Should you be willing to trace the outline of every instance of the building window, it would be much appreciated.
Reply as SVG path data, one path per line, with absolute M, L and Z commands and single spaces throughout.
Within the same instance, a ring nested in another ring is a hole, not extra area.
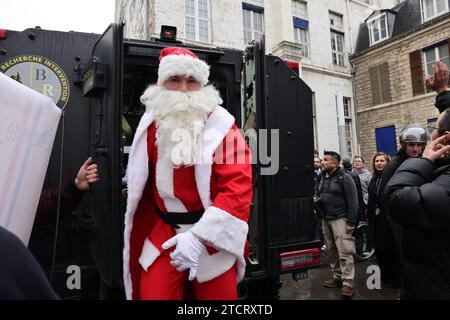
M 395 126 L 394 125 L 390 126 L 381 128 L 377 128 L 375 129 L 376 141 L 377 152 L 383 152 L 389 155 L 395 155 L 397 152 L 396 135 Z
M 343 16 L 329 11 L 330 30 L 331 38 L 332 60 L 334 65 L 338 66 L 343 67 L 345 66 L 344 55 L 344 43 L 343 20 Z
M 371 87 L 372 101 L 373 105 L 377 105 L 385 103 L 392 101 L 391 95 L 390 82 L 389 71 L 389 67 L 387 62 L 383 63 L 383 64 L 375 66 L 369 68 L 370 82 Z
M 331 28 L 337 30 L 342 31 L 344 30 L 343 23 L 343 16 L 335 13 L 329 12 L 330 26 Z
M 449 67 L 450 67 L 449 58 L 449 48 L 448 41 L 443 42 L 443 43 L 424 49 L 423 52 L 424 65 L 426 66 L 424 71 L 425 71 L 427 75 L 433 75 L 432 65 L 436 63 L 437 59 L 444 63 Z
M 449 11 L 448 0 L 421 0 L 422 19 L 423 21 L 424 22 L 432 19 Z
M 295 27 L 294 26 L 294 30 L 295 42 L 298 43 L 301 47 L 301 55 L 305 57 L 309 57 L 309 47 L 308 30 L 303 29 Z
M 301 55 L 305 57 L 309 57 L 309 39 L 308 28 L 309 24 L 308 21 L 295 17 L 293 18 L 294 30 L 294 38 L 296 43 L 300 45 L 301 49 Z
M 333 64 L 337 66 L 343 67 L 345 66 L 344 61 L 344 35 L 340 33 L 333 31 L 331 31 L 331 40 L 332 58 Z
M 370 38 L 370 45 L 373 45 L 389 38 L 386 14 L 384 13 L 372 19 L 368 20 L 367 25 L 369 30 Z
M 249 4 L 245 3 L 242 3 L 243 7 L 243 17 L 244 35 L 244 39 L 245 45 L 249 44 L 254 40 L 261 40 L 264 35 L 264 8 Z
M 344 115 L 345 121 L 345 129 L 347 148 L 348 156 L 352 158 L 353 156 L 353 131 L 352 127 L 351 99 L 347 97 L 344 97 L 343 100 Z
M 293 16 L 300 18 L 307 19 L 307 3 L 302 1 L 297 0 L 293 0 L 292 3 L 292 12 Z
M 185 19 L 186 35 L 186 39 L 207 42 L 209 42 L 209 11 L 208 0 L 185 0 Z

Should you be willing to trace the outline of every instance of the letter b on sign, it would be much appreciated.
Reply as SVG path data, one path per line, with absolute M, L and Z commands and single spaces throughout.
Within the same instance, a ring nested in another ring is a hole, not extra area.
M 48 77 L 46 77 L 46 73 L 44 69 L 36 69 L 35 72 L 36 70 L 35 76 L 35 80 L 44 80 Z

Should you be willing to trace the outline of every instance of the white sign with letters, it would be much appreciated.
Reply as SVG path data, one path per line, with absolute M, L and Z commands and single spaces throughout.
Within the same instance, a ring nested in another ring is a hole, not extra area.
M 51 99 L 23 85 L 0 72 L 0 225 L 17 235 L 27 246 L 29 240 L 52 148 L 61 112 Z

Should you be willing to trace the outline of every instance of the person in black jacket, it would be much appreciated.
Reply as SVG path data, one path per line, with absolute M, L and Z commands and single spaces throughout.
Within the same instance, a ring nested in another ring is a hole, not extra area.
M 387 200 L 382 196 L 379 217 L 375 221 L 374 229 L 375 239 L 375 250 L 377 261 L 381 271 L 382 281 L 389 287 L 400 288 L 401 273 L 400 256 L 401 228 L 396 224 L 391 221 L 388 215 Z M 390 179 L 401 164 L 408 158 L 416 158 L 420 156 L 424 149 L 428 140 L 428 135 L 425 129 L 416 124 L 412 124 L 405 127 L 401 132 L 399 137 L 401 148 L 397 155 L 384 169 L 382 174 L 379 194 L 384 195 L 385 188 Z
M 438 94 L 435 98 L 435 105 L 441 114 L 445 109 L 450 108 L 450 91 L 448 90 L 449 74 L 448 68 L 446 64 L 441 62 L 442 61 L 438 61 L 432 65 L 433 73 L 433 77 L 429 76 L 426 78 L 425 83 L 428 88 L 436 92 Z
M 355 273 L 353 255 L 355 252 L 355 245 L 352 233 L 356 225 L 358 204 L 357 192 L 355 184 L 351 176 L 346 173 L 344 169 L 339 167 L 340 160 L 340 155 L 333 151 L 324 151 L 323 170 L 322 175 L 318 178 L 316 186 L 316 198 L 320 199 L 317 202 L 322 219 L 322 224 L 329 261 L 333 274 L 333 279 L 324 281 L 323 285 L 328 288 L 338 287 L 342 287 L 341 294 L 344 299 L 353 296 L 353 285 Z
M 0 268 L 0 300 L 54 300 L 59 298 L 51 287 L 42 269 L 36 260 L 19 238 L 7 230 L 0 226 L 0 255 L 1 259 Z
M 382 152 L 378 152 L 373 156 L 372 163 L 372 177 L 369 184 L 368 191 L 368 206 L 367 213 L 369 229 L 369 237 L 370 247 L 372 247 L 375 242 L 375 238 L 383 237 L 384 234 L 376 235 L 374 226 L 383 223 L 379 219 L 383 219 L 380 215 L 381 201 L 383 196 L 380 191 L 381 190 L 382 174 L 387 164 L 391 161 L 390 156 Z M 382 231 L 384 230 L 378 227 L 377 231 Z
M 426 148 L 423 154 L 423 158 L 409 159 L 402 164 L 390 180 L 386 189 L 385 197 L 389 200 L 388 205 L 389 213 L 393 220 L 403 228 L 402 243 L 402 299 L 450 299 L 450 140 L 450 108 L 438 117 L 432 136 L 433 140 Z

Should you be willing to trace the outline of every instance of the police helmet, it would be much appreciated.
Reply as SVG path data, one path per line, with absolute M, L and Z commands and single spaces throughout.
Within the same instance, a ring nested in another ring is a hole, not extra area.
M 406 143 L 421 143 L 425 144 L 429 141 L 429 136 L 426 130 L 419 125 L 417 124 L 412 124 L 407 126 L 401 131 L 399 139 L 401 144 Z

